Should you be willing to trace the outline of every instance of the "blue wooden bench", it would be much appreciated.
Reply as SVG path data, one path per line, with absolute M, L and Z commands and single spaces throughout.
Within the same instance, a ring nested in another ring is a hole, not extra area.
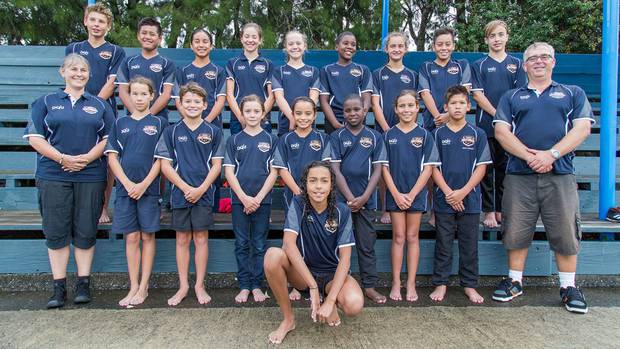
M 33 183 L 36 164 L 36 154 L 21 136 L 30 114 L 30 105 L 34 99 L 63 85 L 57 70 L 65 50 L 61 47 L 32 47 L 0 46 L 0 240 L 0 273 L 48 272 L 49 268 L 41 231 L 40 217 L 37 211 L 37 193 Z M 620 233 L 620 225 L 596 220 L 595 215 L 598 206 L 598 177 L 599 127 L 595 125 L 591 136 L 579 148 L 575 159 L 581 208 L 584 215 L 583 231 L 593 239 L 598 240 L 598 234 Z M 600 113 L 600 55 L 559 55 L 554 79 L 560 82 L 576 84 L 584 88 L 591 100 L 597 119 Z M 613 241 L 584 241 L 579 272 L 595 274 L 619 274 L 620 270 L 617 260 L 620 256 L 620 243 Z M 230 215 L 219 214 L 212 232 L 209 272 L 235 271 Z M 122 237 L 109 233 L 109 225 L 102 225 L 94 270 L 103 272 L 126 271 Z M 504 274 L 506 270 L 505 252 L 497 237 L 498 232 L 480 227 L 480 272 L 484 275 Z M 546 242 L 537 239 L 532 246 L 527 271 L 531 275 L 548 275 L 555 272 L 552 254 Z M 173 234 L 162 232 L 154 271 L 175 271 Z M 420 274 L 431 274 L 434 245 L 432 228 L 424 223 L 422 229 Z M 377 224 L 380 238 L 376 244 L 379 271 L 390 271 L 389 253 L 391 232 L 389 226 Z M 279 245 L 283 221 L 281 188 L 275 188 L 270 244 Z M 306 63 L 321 67 L 336 60 L 336 53 L 328 51 L 309 51 L 306 56 Z M 366 64 L 373 70 L 385 62 L 385 54 L 378 52 L 359 52 L 356 61 Z M 161 54 L 170 58 L 178 65 L 185 65 L 194 58 L 190 50 L 162 49 Z M 432 52 L 416 53 L 409 53 L 405 60 L 408 66 L 416 68 L 424 61 L 433 58 Z M 215 50 L 211 55 L 215 63 L 224 65 L 227 59 L 239 54 L 240 50 Z M 283 64 L 284 58 L 280 50 L 262 50 L 276 65 Z M 471 62 L 482 55 L 476 53 L 458 53 L 457 57 L 468 58 Z M 227 109 L 223 115 L 226 136 L 230 113 Z M 171 103 L 171 121 L 179 120 L 179 116 Z M 319 113 L 316 124 L 321 127 L 324 122 L 323 114 Z M 163 220 L 163 229 L 169 229 L 169 218 Z M 277 121 L 277 112 L 271 112 L 272 124 Z M 369 113 L 368 124 L 374 124 L 373 114 Z M 138 49 L 127 49 L 127 54 L 136 54 Z M 228 189 L 222 189 L 222 197 L 228 195 Z M 119 100 L 119 113 L 125 113 Z M 616 184 L 616 192 L 620 187 L 620 177 Z M 542 233 L 544 228 L 539 224 L 537 230 Z M 467 117 L 473 121 L 473 113 Z M 612 239 L 615 235 L 603 235 Z

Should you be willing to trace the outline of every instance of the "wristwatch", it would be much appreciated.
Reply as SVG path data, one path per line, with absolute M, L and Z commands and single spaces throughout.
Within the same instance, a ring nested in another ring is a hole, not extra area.
M 557 160 L 561 157 L 561 153 L 557 150 L 552 148 L 549 150 L 552 156 L 555 160 Z

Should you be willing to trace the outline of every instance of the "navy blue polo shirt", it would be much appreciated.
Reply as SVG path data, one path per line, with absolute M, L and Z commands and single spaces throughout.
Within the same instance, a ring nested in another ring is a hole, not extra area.
M 282 91 L 287 102 L 292 109 L 292 103 L 297 97 L 304 96 L 308 97 L 310 90 L 314 89 L 320 92 L 320 86 L 319 71 L 316 67 L 305 65 L 297 69 L 287 64 L 274 69 L 272 79 L 272 91 Z M 288 118 L 280 111 L 278 123 L 278 134 L 280 135 L 289 131 L 290 122 Z
M 471 71 L 468 61 L 463 59 L 456 60 L 452 59 L 444 66 L 439 65 L 433 61 L 424 62 L 420 68 L 419 75 L 418 92 L 429 91 L 434 99 L 436 106 L 440 113 L 444 113 L 444 97 L 445 93 L 449 87 L 456 85 L 471 86 Z M 423 114 L 423 125 L 426 129 L 431 131 L 436 128 L 432 114 L 426 109 Z
M 361 196 L 367 188 L 373 169 L 373 164 L 380 164 L 387 163 L 387 156 L 382 136 L 377 131 L 366 126 L 355 136 L 346 126 L 336 131 L 331 135 L 332 155 L 332 162 L 340 162 L 340 170 L 347 182 L 349 188 L 355 197 Z M 376 196 L 374 193 L 364 207 L 370 210 L 376 209 Z M 339 200 L 346 201 L 344 197 L 339 192 Z
M 266 100 L 268 96 L 267 91 L 267 85 L 271 83 L 271 77 L 273 73 L 273 65 L 270 60 L 260 55 L 250 63 L 245 55 L 242 53 L 237 57 L 231 58 L 228 62 L 226 67 L 227 79 L 231 79 L 235 82 L 234 95 L 238 105 L 244 97 L 253 94 L 255 94 Z
M 173 98 L 179 98 L 180 91 L 180 87 L 190 82 L 195 82 L 206 91 L 207 109 L 202 113 L 204 119 L 208 116 L 212 109 L 218 96 L 226 96 L 226 71 L 221 67 L 216 65 L 211 62 L 203 67 L 198 67 L 191 63 L 183 67 L 178 69 L 176 73 L 175 86 L 173 93 Z M 222 130 L 222 124 L 221 115 L 219 115 L 211 122 Z
M 153 83 L 155 90 L 153 101 L 152 103 L 156 101 L 159 96 L 163 93 L 164 85 L 169 85 L 174 86 L 175 74 L 175 68 L 173 62 L 168 59 L 163 57 L 159 54 L 149 59 L 145 58 L 140 54 L 125 58 L 119 68 L 116 79 L 118 85 L 127 85 L 131 79 L 140 76 L 150 79 Z M 168 110 L 165 108 L 156 115 L 168 121 Z
M 124 49 L 119 46 L 110 43 L 106 41 L 101 45 L 95 48 L 86 40 L 78 42 L 75 42 L 68 45 L 65 50 L 65 56 L 74 53 L 79 54 L 88 60 L 90 67 L 90 74 L 88 82 L 86 86 L 86 91 L 93 95 L 97 96 L 109 78 L 116 76 L 119 67 L 126 55 Z M 114 96 L 111 96 L 107 101 L 112 105 L 112 109 L 116 112 L 115 108 L 116 104 Z
M 139 120 L 135 119 L 130 116 L 121 117 L 116 120 L 112 129 L 106 145 L 105 154 L 114 153 L 118 154 L 120 163 L 124 173 L 133 183 L 140 183 L 145 179 L 153 166 L 156 147 L 165 127 L 160 118 L 153 116 L 149 114 Z M 145 195 L 160 196 L 159 175 L 150 185 L 145 192 Z M 116 181 L 116 196 L 128 196 L 127 191 L 120 181 Z
M 195 130 L 191 130 L 182 119 L 175 124 L 165 128 L 164 133 L 158 142 L 155 157 L 171 161 L 174 169 L 187 184 L 193 187 L 199 187 L 204 181 L 211 169 L 211 159 L 222 159 L 224 155 L 224 144 L 222 130 L 204 120 Z M 214 185 L 212 185 L 194 205 L 185 200 L 184 193 L 177 187 L 172 184 L 170 198 L 172 209 L 184 208 L 196 205 L 209 207 L 213 206 Z
M 388 125 L 392 127 L 398 123 L 399 119 L 395 112 L 395 101 L 401 91 L 407 89 L 416 91 L 418 87 L 418 74 L 414 71 L 405 67 L 401 72 L 395 72 L 387 66 L 383 66 L 373 72 L 373 96 L 379 97 L 382 111 Z M 375 128 L 381 132 L 381 128 L 375 121 Z
M 74 156 L 87 153 L 96 145 L 107 138 L 115 119 L 110 104 L 91 94 L 86 92 L 72 105 L 69 95 L 62 90 L 37 98 L 32 105 L 31 117 L 24 133 L 24 138 L 35 137 L 41 137 L 61 153 Z M 106 161 L 102 158 L 96 159 L 79 172 L 65 172 L 60 164 L 54 160 L 38 155 L 35 178 L 52 181 L 81 182 L 95 182 L 106 181 L 107 171 Z
M 366 92 L 372 93 L 373 91 L 371 72 L 367 66 L 353 62 L 345 66 L 335 63 L 327 65 L 320 70 L 321 95 L 326 95 L 330 96 L 329 103 L 338 121 L 342 124 L 344 119 L 343 114 L 343 104 L 344 100 L 348 95 L 353 94 L 361 95 Z
M 493 123 L 502 123 L 510 126 L 513 133 L 525 146 L 531 149 L 544 150 L 550 149 L 562 139 L 572 128 L 575 120 L 589 120 L 591 124 L 595 122 L 591 106 L 584 91 L 580 87 L 573 85 L 567 85 L 551 82 L 553 83 L 538 96 L 536 89 L 531 89 L 526 85 L 506 92 L 500 100 Z M 531 174 L 535 173 L 525 161 L 509 153 L 508 155 L 507 174 Z M 574 154 L 572 151 L 553 163 L 553 172 L 557 174 L 574 174 L 574 167 L 572 161 Z
M 439 154 L 441 164 L 439 168 L 448 186 L 453 190 L 459 189 L 466 185 L 477 165 L 492 164 L 486 133 L 478 127 L 468 123 L 457 132 L 452 131 L 448 126 L 442 126 L 438 128 L 433 132 L 435 141 Z M 480 185 L 478 184 L 465 198 L 463 202 L 466 210 L 462 213 L 471 214 L 480 213 L 482 201 L 481 196 Z M 441 213 L 456 213 L 446 201 L 444 193 L 435 185 L 434 203 L 434 211 Z
M 253 197 L 259 193 L 271 171 L 271 165 L 276 146 L 277 138 L 264 130 L 253 136 L 244 131 L 230 137 L 227 142 L 226 152 L 223 166 L 235 168 L 235 175 L 241 187 L 246 194 Z M 262 204 L 271 204 L 271 190 L 260 203 Z M 232 191 L 232 204 L 242 204 L 235 192 Z
M 329 208 L 320 213 L 316 212 L 311 205 L 306 205 L 302 197 L 295 197 L 287 214 L 284 226 L 284 232 L 290 232 L 297 235 L 296 243 L 306 265 L 311 272 L 318 273 L 335 273 L 339 262 L 339 248 L 354 246 L 355 242 L 352 226 L 351 211 L 344 203 L 337 203 L 333 218 L 329 219 Z
M 527 76 L 522 67 L 522 61 L 515 57 L 509 55 L 501 62 L 499 62 L 489 56 L 486 56 L 474 62 L 472 66 L 472 91 L 481 91 L 493 106 L 497 108 L 500 98 L 507 91 L 527 84 Z M 484 130 L 488 137 L 494 137 L 493 124 L 492 126 L 493 117 L 478 106 L 476 113 L 476 125 Z
M 388 162 L 383 165 L 388 167 L 391 176 L 397 189 L 401 193 L 408 193 L 416 183 L 423 170 L 423 166 L 437 166 L 441 164 L 436 146 L 432 136 L 430 132 L 421 127 L 416 127 L 412 130 L 405 133 L 398 126 L 394 126 L 384 134 L 385 143 Z M 426 186 L 418 195 L 426 195 L 427 191 Z
M 315 161 L 330 161 L 332 156 L 329 136 L 323 132 L 314 129 L 305 137 L 301 137 L 294 130 L 284 135 L 278 140 L 277 149 L 274 155 L 273 168 L 287 169 L 297 184 L 300 185 L 303 172 L 306 166 Z M 286 187 L 284 196 L 288 205 L 292 197 L 292 192 Z

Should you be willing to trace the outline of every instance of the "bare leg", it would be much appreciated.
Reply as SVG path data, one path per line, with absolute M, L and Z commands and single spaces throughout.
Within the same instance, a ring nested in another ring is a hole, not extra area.
M 119 306 L 125 307 L 129 305 L 131 300 L 137 292 L 139 287 L 139 274 L 141 257 L 140 248 L 140 232 L 133 232 L 125 236 L 126 248 L 126 254 L 129 278 L 130 282 L 130 289 L 127 295 L 119 301 Z
M 406 300 L 410 302 L 414 302 L 418 300 L 418 297 L 416 289 L 416 277 L 418 266 L 420 253 L 419 236 L 419 230 L 422 213 L 407 213 L 406 220 L 407 221 L 406 228 L 407 252 L 407 272 L 406 295 Z
M 138 291 L 130 302 L 130 305 L 138 305 L 143 303 L 148 296 L 148 290 L 156 249 L 155 233 L 141 233 L 142 247 L 141 265 L 142 273 Z
M 92 263 L 94 255 L 95 248 L 94 246 L 87 249 L 82 249 L 75 247 L 74 250 L 74 254 L 77 267 L 77 276 L 89 276 L 91 272 Z
M 195 293 L 199 304 L 208 304 L 211 300 L 211 298 L 205 289 L 204 285 L 207 268 L 208 258 L 208 231 L 203 232 L 195 232 L 194 235 L 195 255 L 196 275 Z
M 351 317 L 357 316 L 362 312 L 364 304 L 364 297 L 361 288 L 355 279 L 350 276 L 348 276 L 337 297 L 337 306 L 343 311 L 346 316 Z M 336 310 L 332 314 L 328 319 L 328 324 L 331 326 L 338 326 L 340 323 L 340 319 Z M 331 282 L 326 285 L 326 291 L 328 294 L 331 287 Z
M 189 291 L 189 282 L 188 278 L 190 255 L 190 248 L 189 248 L 192 237 L 192 232 L 176 232 L 176 257 L 179 280 L 179 290 L 172 297 L 168 299 L 168 305 L 175 306 L 179 304 L 187 295 Z
M 577 255 L 562 255 L 558 253 L 555 253 L 556 261 L 558 269 L 558 271 L 563 272 L 568 272 L 572 273 L 576 272 L 577 262 Z
M 528 254 L 528 248 L 521 249 L 507 250 L 508 258 L 508 263 L 509 269 L 514 270 L 523 271 L 525 266 L 525 262 Z
M 113 173 L 110 171 L 108 171 L 106 188 L 104 192 L 104 202 L 101 215 L 99 219 L 100 224 L 104 223 L 108 223 L 111 221 L 110 218 L 108 208 L 112 190 L 114 183 L 115 178 Z
M 67 246 L 60 249 L 48 249 L 48 255 L 50 263 L 52 273 L 55 280 L 66 278 L 66 274 L 70 253 L 70 248 L 71 247 Z
M 406 241 L 406 214 L 402 212 L 390 212 L 391 216 L 393 235 L 391 246 L 392 281 L 392 286 L 389 297 L 395 301 L 402 301 L 401 290 L 401 281 L 400 277 L 401 275 L 405 241 Z
M 500 212 L 495 212 L 495 216 L 496 220 L 498 223 L 499 224 L 501 224 L 502 220 L 502 213 Z
M 383 210 L 382 214 L 380 218 L 380 222 L 383 224 L 390 224 L 391 222 L 391 218 L 390 213 L 385 210 L 386 196 L 386 185 L 382 177 L 381 178 L 379 182 L 379 192 L 380 198 L 382 205 Z

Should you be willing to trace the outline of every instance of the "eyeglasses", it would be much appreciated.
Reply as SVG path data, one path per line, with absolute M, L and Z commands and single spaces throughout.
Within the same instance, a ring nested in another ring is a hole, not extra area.
M 553 56 L 552 56 L 548 54 L 543 54 L 541 55 L 537 55 L 531 56 L 526 59 L 527 62 L 532 63 L 536 62 L 539 60 L 544 61 L 542 62 L 547 62 L 553 59 Z

